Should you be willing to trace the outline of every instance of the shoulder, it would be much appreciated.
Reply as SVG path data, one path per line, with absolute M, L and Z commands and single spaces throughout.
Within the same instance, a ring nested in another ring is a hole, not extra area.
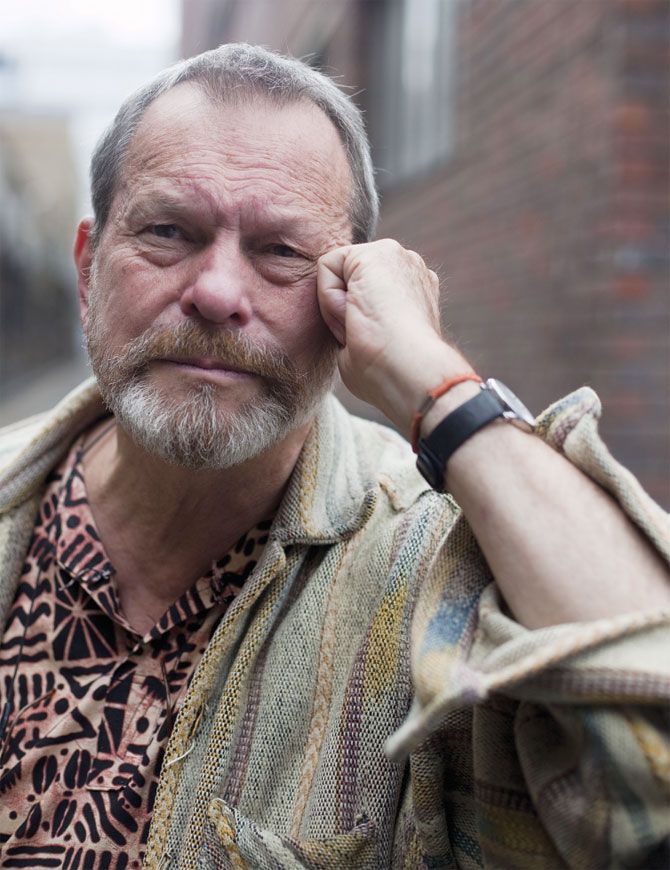
M 48 412 L 44 412 L 0 428 L 0 468 L 9 464 L 34 440 L 43 429 L 48 416 Z
M 38 491 L 49 472 L 63 457 L 78 434 L 106 412 L 94 381 L 90 379 L 69 393 L 54 409 L 0 429 L 0 511 L 8 510 Z

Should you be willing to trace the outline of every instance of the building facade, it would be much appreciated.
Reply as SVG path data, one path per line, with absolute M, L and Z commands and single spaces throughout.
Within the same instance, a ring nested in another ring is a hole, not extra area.
M 71 234 L 76 215 L 75 206 L 76 174 L 70 147 L 67 119 L 60 115 L 7 110 L 0 107 L 0 405 L 19 392 L 37 376 L 73 356 L 77 340 L 77 326 L 74 269 L 70 258 Z
M 596 388 L 604 403 L 602 431 L 612 450 L 664 506 L 670 506 L 670 364 L 668 345 L 670 321 L 670 210 L 668 167 L 668 45 L 670 5 L 661 0 L 374 0 L 183 0 L 182 54 L 186 57 L 230 40 L 261 43 L 308 59 L 349 87 L 366 114 L 383 201 L 380 235 L 395 237 L 424 256 L 442 277 L 444 324 L 480 372 L 504 379 L 536 411 L 571 389 L 586 383 Z

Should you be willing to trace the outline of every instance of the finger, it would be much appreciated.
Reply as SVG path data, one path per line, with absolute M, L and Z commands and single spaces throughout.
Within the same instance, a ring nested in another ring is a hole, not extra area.
M 343 346 L 346 344 L 346 291 L 338 287 L 329 287 L 322 290 L 317 294 L 317 298 L 321 314 L 324 320 L 338 342 Z
M 348 245 L 332 249 L 321 256 L 317 262 L 317 277 L 320 283 L 324 286 L 339 286 L 346 290 L 347 272 L 347 261 L 355 246 Z
M 344 345 L 346 341 L 346 283 L 344 275 L 344 268 L 349 247 L 341 247 L 328 252 L 320 258 L 317 264 L 317 299 L 322 316 L 327 325 L 339 343 Z

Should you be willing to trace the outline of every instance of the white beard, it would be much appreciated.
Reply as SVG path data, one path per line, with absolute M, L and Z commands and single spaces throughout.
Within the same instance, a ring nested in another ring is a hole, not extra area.
M 86 340 L 92 367 L 105 402 L 123 428 L 138 445 L 168 462 L 192 469 L 222 469 L 238 465 L 260 454 L 311 419 L 334 383 L 336 372 L 334 344 L 323 352 L 309 371 L 298 371 L 283 354 L 274 349 L 255 345 L 245 336 L 228 331 L 208 332 L 193 322 L 185 322 L 170 330 L 151 328 L 129 344 L 120 352 L 111 356 L 105 350 L 109 345 L 108 334 L 97 306 L 98 290 L 92 276 Z M 210 383 L 198 383 L 186 392 L 183 386 L 173 392 L 150 385 L 146 377 L 147 366 L 153 359 L 195 356 L 199 354 L 210 356 L 258 373 L 263 389 L 261 394 L 250 399 L 233 411 L 222 406 L 217 387 Z
M 286 408 L 271 397 L 265 397 L 256 403 L 249 402 L 234 412 L 223 414 L 217 407 L 216 388 L 209 384 L 202 385 L 186 400 L 170 401 L 145 383 L 135 383 L 123 388 L 114 400 L 106 399 L 117 420 L 139 445 L 170 463 L 194 469 L 222 469 L 240 464 L 260 454 L 311 418 L 308 412 L 290 420 Z

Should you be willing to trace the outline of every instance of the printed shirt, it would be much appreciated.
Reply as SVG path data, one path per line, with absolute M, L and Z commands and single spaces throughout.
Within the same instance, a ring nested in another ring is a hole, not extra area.
M 132 629 L 123 612 L 114 583 L 114 571 L 96 531 L 87 496 L 81 461 L 83 439 L 79 439 L 48 481 L 18 589 L 0 649 L 0 708 L 13 687 L 14 705 L 0 753 L 0 867 L 121 868 L 141 867 L 164 749 L 192 673 L 227 608 L 254 567 L 265 544 L 270 523 L 265 521 L 246 534 L 164 613 L 160 620 L 142 638 Z

